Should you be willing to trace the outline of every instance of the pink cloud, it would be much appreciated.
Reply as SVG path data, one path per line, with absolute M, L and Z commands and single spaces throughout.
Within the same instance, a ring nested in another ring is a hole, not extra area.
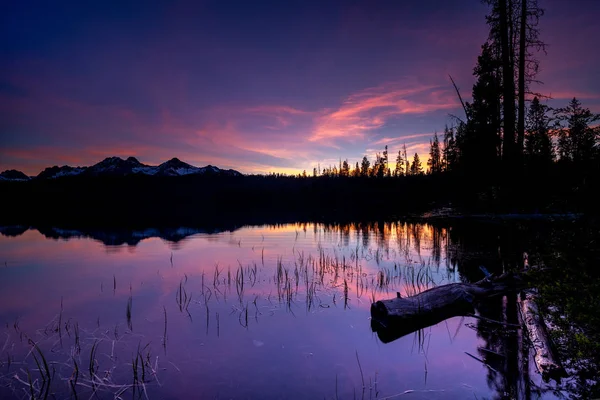
M 325 113 L 317 119 L 315 128 L 309 140 L 329 142 L 338 138 L 353 139 L 363 139 L 368 132 L 382 127 L 393 118 L 408 114 L 424 114 L 436 111 L 454 109 L 458 104 L 449 96 L 450 88 L 444 91 L 440 86 L 399 83 L 391 83 L 368 89 L 349 96 L 339 108 Z
M 0 96 L 0 110 L 7 112 L 23 131 L 38 132 L 40 136 L 52 134 L 53 144 L 41 144 L 28 147 L 4 146 L 1 168 L 18 168 L 31 175 L 37 174 L 45 167 L 57 164 L 91 165 L 108 156 L 135 156 L 145 163 L 158 164 L 174 156 L 195 165 L 213 164 L 227 168 L 235 168 L 245 173 L 292 172 L 310 169 L 322 160 L 332 158 L 331 147 L 339 148 L 338 158 L 348 158 L 348 149 L 336 143 L 339 139 L 350 140 L 355 148 L 351 152 L 357 152 L 356 148 L 369 143 L 367 134 L 404 115 L 417 115 L 455 108 L 458 104 L 450 87 L 420 84 L 414 81 L 393 82 L 365 89 L 349 95 L 340 105 L 324 109 L 308 110 L 284 104 L 224 105 L 193 109 L 184 101 L 186 96 L 180 84 L 169 93 L 168 88 L 155 87 L 151 81 L 146 89 L 153 99 L 160 94 L 174 100 L 173 105 L 158 100 L 154 107 L 157 112 L 146 112 L 118 104 L 92 103 L 68 96 L 66 92 L 54 90 L 63 83 L 49 85 L 38 77 L 16 75 L 10 80 L 13 84 L 26 90 L 29 95 L 19 98 Z M 394 144 L 431 135 L 414 134 L 396 138 L 386 137 L 375 140 L 374 145 Z M 179 102 L 187 104 L 184 113 L 176 107 Z

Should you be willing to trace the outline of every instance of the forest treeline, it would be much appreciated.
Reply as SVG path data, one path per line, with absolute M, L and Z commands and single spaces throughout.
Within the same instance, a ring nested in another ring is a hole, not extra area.
M 574 97 L 564 108 L 554 108 L 542 103 L 536 95 L 526 110 L 523 143 L 515 143 L 514 149 L 517 154 L 508 159 L 503 150 L 503 132 L 501 120 L 497 120 L 493 125 L 487 120 L 478 118 L 486 114 L 477 110 L 478 104 L 484 104 L 488 101 L 477 98 L 473 92 L 474 103 L 464 103 L 468 118 L 464 121 L 457 118 L 457 125 L 446 126 L 440 138 L 436 132 L 429 142 L 429 157 L 426 170 L 417 152 L 409 158 L 405 144 L 391 160 L 387 145 L 381 153 L 377 153 L 372 164 L 366 156 L 352 167 L 348 160 L 340 161 L 339 166 L 314 167 L 312 177 L 403 177 L 403 176 L 460 172 L 466 175 L 480 175 L 491 180 L 501 172 L 512 173 L 516 171 L 538 174 L 547 174 L 558 167 L 569 168 L 582 174 L 597 169 L 600 161 L 600 126 L 596 123 L 600 118 L 600 114 L 593 113 Z M 297 177 L 309 177 L 306 172 Z
M 537 0 L 484 0 L 490 7 L 486 18 L 490 33 L 482 46 L 473 74 L 476 80 L 472 88 L 470 103 L 465 101 L 454 80 L 450 77 L 463 110 L 462 115 L 451 115 L 453 123 L 443 129 L 443 135 L 435 134 L 429 144 L 429 159 L 425 167 L 416 152 L 413 156 L 407 153 L 405 144 L 396 154 L 389 155 L 387 147 L 371 162 L 366 156 L 354 165 L 345 160 L 337 166 L 313 169 L 312 176 L 339 177 L 401 177 L 413 175 L 444 175 L 450 179 L 471 181 L 478 190 L 496 191 L 495 196 L 506 198 L 525 193 L 520 190 L 534 190 L 548 192 L 558 181 L 563 182 L 560 190 L 587 193 L 593 188 L 600 170 L 600 114 L 593 113 L 576 98 L 559 108 L 552 108 L 545 103 L 550 97 L 533 90 L 541 86 L 537 78 L 540 67 L 539 54 L 546 52 L 546 45 L 541 38 L 538 22 L 544 13 Z

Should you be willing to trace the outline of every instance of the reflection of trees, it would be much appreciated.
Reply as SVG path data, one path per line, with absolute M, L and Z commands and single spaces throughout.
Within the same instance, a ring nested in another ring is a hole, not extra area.
M 529 348 L 521 330 L 513 327 L 490 323 L 479 319 L 476 326 L 478 336 L 486 343 L 479 350 L 478 355 L 488 366 L 487 378 L 488 386 L 496 392 L 496 399 L 530 399 L 532 395 L 531 383 L 529 377 Z M 517 295 L 511 294 L 506 296 L 497 298 L 487 302 L 478 309 L 481 316 L 507 324 L 519 325 Z
M 432 258 L 437 268 L 439 268 L 441 259 L 441 253 L 442 245 L 441 245 L 445 235 L 445 229 L 438 227 L 432 227 Z
M 463 281 L 474 282 L 483 278 L 484 274 L 479 266 L 484 266 L 489 272 L 499 274 L 505 271 L 508 264 L 507 259 L 513 259 L 510 250 L 505 250 L 506 240 L 502 231 L 497 229 L 489 229 L 498 227 L 473 224 L 457 224 L 452 227 L 449 236 L 446 258 L 448 263 L 457 266 Z M 492 324 L 479 319 L 476 324 L 477 335 L 486 343 L 479 351 L 478 357 L 488 365 L 487 379 L 489 387 L 496 392 L 496 399 L 526 398 L 520 389 L 522 376 L 529 366 L 519 363 L 520 355 L 520 334 L 518 330 L 497 324 Z M 495 321 L 511 324 L 518 324 L 517 303 L 515 294 L 488 300 L 478 308 L 480 315 Z
M 446 265 L 449 281 L 456 270 L 465 282 L 480 281 L 484 276 L 484 270 L 496 275 L 523 267 L 523 251 L 528 251 L 532 265 L 543 259 L 545 265 L 555 266 L 537 278 L 540 306 L 554 306 L 546 316 L 560 329 L 553 334 L 559 336 L 562 350 L 559 358 L 575 371 L 572 380 L 563 382 L 569 390 L 568 397 L 579 398 L 598 398 L 598 385 L 594 383 L 598 378 L 598 351 L 599 347 L 597 301 L 600 292 L 597 266 L 600 260 L 600 253 L 595 245 L 600 242 L 597 225 L 579 234 L 571 224 L 565 231 L 562 225 L 538 223 L 529 221 L 525 224 L 516 221 L 498 223 L 493 222 L 453 221 L 449 223 L 422 224 L 402 222 L 387 223 L 382 230 L 380 225 L 362 225 L 377 238 L 377 248 L 392 245 L 399 254 L 404 254 L 408 265 L 414 264 L 412 256 L 431 248 L 431 261 L 436 265 Z M 535 399 L 550 391 L 559 397 L 566 396 L 548 382 L 538 387 L 529 372 L 536 369 L 530 362 L 529 340 L 520 328 L 519 294 L 512 294 L 492 299 L 477 307 L 480 316 L 496 322 L 477 319 L 471 326 L 483 343 L 474 357 L 487 365 L 487 382 L 496 399 Z M 394 334 L 388 340 L 396 340 Z
M 414 248 L 414 249 L 416 253 L 419 257 L 420 259 L 421 253 L 421 240 L 423 232 L 422 225 L 423 224 L 411 224 L 409 228 L 411 232 L 413 240 Z

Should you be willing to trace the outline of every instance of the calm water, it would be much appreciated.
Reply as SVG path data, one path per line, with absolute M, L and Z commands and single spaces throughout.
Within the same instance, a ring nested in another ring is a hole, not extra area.
M 497 398 L 552 398 L 550 394 L 541 395 L 535 388 L 544 384 L 529 362 L 519 332 L 500 330 L 469 317 L 456 317 L 385 344 L 370 329 L 370 306 L 372 301 L 394 297 L 397 291 L 406 296 L 443 283 L 482 279 L 481 264 L 494 273 L 519 263 L 523 249 L 508 242 L 493 227 L 479 230 L 396 222 L 346 225 L 300 224 L 248 227 L 229 232 L 207 233 L 192 229 L 103 232 L 4 229 L 0 241 L 0 398 L 25 398 L 43 395 L 46 391 L 44 358 L 48 364 L 51 398 L 90 398 L 95 391 L 99 398 L 271 398 L 393 398 L 407 394 L 416 399 Z M 479 311 L 493 318 L 518 321 L 511 299 L 504 298 Z

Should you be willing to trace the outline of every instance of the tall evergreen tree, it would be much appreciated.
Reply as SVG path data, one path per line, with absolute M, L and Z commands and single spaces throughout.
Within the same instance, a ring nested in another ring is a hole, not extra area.
M 366 156 L 364 156 L 362 160 L 361 167 L 361 174 L 359 174 L 363 177 L 367 177 L 369 174 L 370 167 L 370 163 Z
M 343 177 L 349 177 L 350 175 L 350 169 L 349 164 L 347 159 L 343 161 L 340 174 Z
M 376 160 L 373 166 L 372 170 L 373 176 L 380 178 L 384 176 L 385 176 L 386 171 L 385 162 L 385 157 L 381 156 L 378 152 L 376 155 Z M 388 155 L 384 153 L 386 157 Z
M 458 159 L 457 154 L 457 150 L 456 141 L 454 135 L 454 129 L 446 126 L 444 130 L 444 134 L 442 154 L 442 160 L 443 170 L 448 172 L 452 171 L 456 168 Z
M 589 126 L 600 119 L 600 114 L 594 114 L 587 108 L 582 107 L 581 102 L 574 97 L 567 107 L 555 110 L 555 114 L 557 121 L 557 128 L 559 132 L 558 147 L 560 159 L 564 161 L 571 161 L 577 164 L 586 164 L 596 156 L 599 133 L 598 127 L 594 128 Z
M 433 140 L 430 140 L 430 147 L 428 165 L 430 174 L 436 174 L 442 171 L 441 153 L 439 143 L 437 132 L 435 132 Z
M 411 175 L 419 175 L 423 174 L 423 170 L 422 166 L 418 153 L 415 153 L 414 158 L 413 156 L 413 161 L 410 168 L 411 170 Z
M 396 159 L 396 166 L 394 172 L 394 176 L 398 177 L 403 175 L 404 173 L 404 161 L 401 150 L 399 150 Z
M 548 115 L 549 107 L 540 103 L 538 97 L 534 97 L 527 114 L 526 125 L 526 129 L 524 142 L 525 146 L 525 161 L 528 166 L 534 168 L 540 168 L 549 166 L 553 161 L 555 157 L 552 140 L 550 136 L 550 119 Z
M 352 176 L 354 177 L 358 177 L 362 174 L 361 173 L 360 167 L 358 162 L 357 161 L 354 170 L 352 172 Z
M 472 103 L 466 103 L 467 122 L 460 122 L 458 126 L 455 140 L 457 149 L 455 160 L 462 171 L 471 174 L 492 174 L 496 171 L 500 152 L 501 112 L 501 74 L 500 69 L 501 63 L 495 53 L 492 45 L 485 43 L 482 47 L 482 52 L 478 59 L 477 64 L 472 73 L 478 78 L 472 89 Z

